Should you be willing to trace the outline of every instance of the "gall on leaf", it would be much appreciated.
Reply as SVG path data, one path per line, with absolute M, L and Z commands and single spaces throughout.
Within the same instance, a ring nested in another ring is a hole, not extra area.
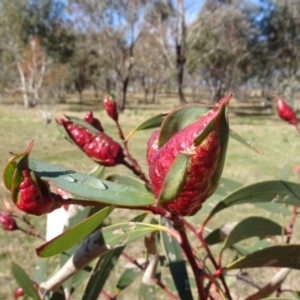
M 295 127 L 299 134 L 300 134 L 300 130 L 297 117 L 295 112 L 293 110 L 286 102 L 284 99 L 277 97 L 274 96 L 274 97 L 277 102 L 277 111 L 280 118 L 292 125 L 295 126 Z
M 157 206 L 162 206 L 169 211 L 184 216 L 190 216 L 196 214 L 201 208 L 202 204 L 216 189 L 223 170 L 226 154 L 229 135 L 229 126 L 227 116 L 227 106 L 232 95 L 231 92 L 228 96 L 222 99 L 209 111 L 203 115 L 197 120 L 176 133 L 161 147 L 157 148 L 156 144 L 159 137 L 159 133 L 154 133 L 150 138 L 148 145 L 148 151 L 149 173 L 152 189 L 157 201 Z M 169 122 L 167 117 L 164 123 Z
M 103 166 L 112 167 L 123 163 L 125 158 L 124 154 L 123 149 L 120 144 L 115 141 L 109 136 L 103 132 L 90 130 L 91 129 L 87 126 L 84 127 L 81 123 L 73 122 L 71 118 L 67 117 L 67 119 L 56 120 L 57 124 L 64 129 L 61 130 L 68 141 L 72 142 L 76 145 L 89 157 L 97 163 Z
M 28 159 L 33 145 L 32 141 L 25 152 L 19 155 L 14 155 L 4 169 L 3 175 L 5 186 L 11 193 L 11 198 L 17 208 L 29 214 L 37 215 L 37 216 L 48 213 L 62 206 L 62 198 L 58 195 L 51 193 L 50 188 L 48 183 L 37 176 L 29 167 Z
M 109 117 L 113 119 L 116 122 L 118 122 L 118 114 L 117 105 L 113 97 L 108 95 L 106 95 L 103 100 L 103 104 L 104 108 L 106 111 Z

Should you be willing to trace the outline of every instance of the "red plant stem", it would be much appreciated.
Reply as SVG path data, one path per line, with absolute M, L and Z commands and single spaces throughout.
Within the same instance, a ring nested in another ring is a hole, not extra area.
M 133 165 L 130 164 L 124 160 L 122 164 L 128 168 L 129 169 L 142 180 L 144 181 L 149 188 L 151 188 L 149 181 L 145 175 L 141 170 L 140 168 L 138 169 Z
M 128 168 L 136 175 L 141 179 L 149 186 L 150 186 L 149 181 L 143 172 L 140 166 L 137 161 L 133 158 L 129 151 L 128 146 L 128 142 L 125 137 L 123 133 L 123 131 L 118 121 L 115 121 L 118 131 L 120 137 L 123 143 L 124 149 L 124 155 L 129 159 L 132 164 L 133 165 L 128 164 L 127 162 L 123 163 L 127 168 Z
M 111 300 L 115 298 L 113 297 L 111 297 L 106 291 L 102 289 L 101 291 L 101 295 L 102 293 L 106 298 Z
M 174 229 L 179 233 L 180 237 L 180 245 L 184 252 L 190 264 L 193 271 L 196 282 L 197 287 L 200 299 L 201 300 L 206 300 L 208 296 L 204 288 L 203 283 L 203 278 L 201 275 L 202 270 L 199 268 L 194 255 L 189 241 L 186 233 L 185 226 L 183 219 L 179 217 L 176 218 L 178 219 L 173 220 Z
M 290 221 L 289 226 L 287 229 L 287 236 L 286 243 L 289 244 L 290 242 L 293 231 L 294 226 L 296 221 L 298 212 L 297 210 L 297 206 L 294 206 L 293 209 L 293 214 Z
M 19 227 L 19 230 L 23 232 L 23 233 L 27 235 L 36 237 L 44 241 L 46 241 L 46 239 L 41 235 L 37 232 L 33 231 L 29 231 Z
M 196 231 L 196 230 L 190 223 L 185 220 L 184 221 L 186 226 L 197 236 L 206 252 L 208 256 L 208 257 L 214 266 L 216 270 L 219 270 L 221 267 L 221 262 L 219 258 L 219 263 L 217 263 L 208 246 L 202 235 L 203 230 L 206 223 L 208 222 L 209 218 L 205 220 L 205 224 L 203 223 L 199 231 Z M 229 289 L 227 285 L 224 277 L 222 273 L 221 274 L 220 272 L 219 277 L 225 290 L 225 292 L 229 300 L 233 299 L 232 298 Z

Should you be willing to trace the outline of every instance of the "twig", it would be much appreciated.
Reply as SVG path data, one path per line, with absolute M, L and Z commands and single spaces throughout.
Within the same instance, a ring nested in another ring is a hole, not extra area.
M 203 270 L 199 268 L 192 250 L 190 243 L 186 234 L 185 226 L 184 221 L 182 218 L 178 217 L 177 219 L 173 220 L 174 229 L 179 233 L 180 237 L 180 245 L 184 252 L 190 264 L 193 271 L 196 282 L 200 300 L 206 300 L 208 296 L 204 288 L 203 283 L 203 276 L 201 276 Z
M 277 290 L 286 278 L 291 271 L 291 269 L 287 268 L 283 268 L 278 272 L 277 272 L 275 276 L 272 278 L 270 282 L 263 287 L 258 291 L 250 296 L 244 299 L 245 300 L 258 300 L 267 297 Z

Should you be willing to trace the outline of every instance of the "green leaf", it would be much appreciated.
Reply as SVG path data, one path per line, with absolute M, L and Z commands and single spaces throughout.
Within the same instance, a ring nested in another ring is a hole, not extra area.
M 123 246 L 112 250 L 100 257 L 97 262 L 91 273 L 83 294 L 82 300 L 97 300 L 100 293 L 111 272 L 115 266 L 117 262 L 125 247 Z M 131 222 L 139 222 L 143 221 L 147 214 L 145 213 L 140 215 L 139 215 L 132 219 Z
M 148 119 L 142 123 L 134 129 L 130 131 L 126 138 L 126 141 L 130 141 L 129 140 L 135 132 L 142 130 L 150 129 L 160 127 L 166 114 L 160 114 L 158 115 L 157 115 Z
M 237 224 L 231 231 L 225 240 L 222 247 L 223 250 L 230 247 L 236 243 L 240 242 L 242 240 L 256 236 L 263 238 L 266 236 L 283 235 L 284 233 L 284 228 L 277 223 L 265 218 L 261 217 L 248 217 Z
M 273 213 L 280 214 L 287 216 L 289 216 L 291 215 L 291 211 L 288 207 L 288 206 L 283 203 L 265 202 L 263 203 L 253 203 L 253 205 L 259 208 L 261 208 Z
M 208 234 L 205 238 L 205 240 L 208 245 L 212 245 L 217 244 L 223 242 L 225 238 L 225 234 L 222 232 L 222 228 L 217 228 Z
M 288 180 L 288 179 L 290 176 L 293 170 L 291 165 L 290 164 L 286 164 L 280 172 L 279 179 L 282 180 Z
M 116 174 L 109 174 L 105 179 L 112 182 L 122 184 L 136 189 L 140 191 L 147 192 L 149 192 L 149 189 L 145 183 L 145 182 L 142 181 L 134 177 L 126 175 Z
M 189 164 L 189 156 L 184 153 L 180 153 L 176 158 L 173 163 L 166 176 L 163 183 L 159 197 L 158 203 L 160 204 L 164 202 L 168 202 L 178 198 L 183 188 L 186 181 L 186 177 Z
M 258 203 L 269 202 L 282 203 L 287 205 L 291 205 L 300 206 L 300 185 L 295 183 L 285 181 L 277 180 L 268 181 L 257 183 L 243 187 L 237 190 L 230 194 L 217 204 L 211 212 L 209 217 L 211 217 L 222 210 L 232 206 L 247 203 Z
M 109 215 L 112 210 L 112 207 L 106 207 L 101 210 L 90 217 L 81 222 L 43 245 L 35 249 L 37 253 L 40 257 L 47 257 L 55 255 L 60 253 L 66 250 L 80 242 L 88 235 L 100 225 L 105 218 Z
M 81 300 L 97 300 L 102 289 L 105 283 L 116 263 L 119 257 L 122 253 L 125 247 L 120 247 L 109 252 L 105 254 L 99 258 L 95 267 L 91 273 L 90 279 L 87 284 Z
M 142 270 L 136 267 L 135 268 L 127 269 L 122 273 L 116 285 L 116 289 L 120 292 L 124 290 L 125 289 L 137 279 L 143 272 Z
M 96 178 L 101 179 L 104 177 L 104 172 L 105 174 L 106 167 L 104 166 L 98 165 L 100 166 L 96 166 L 88 175 Z
M 143 223 L 133 222 L 127 222 L 125 223 L 118 223 L 101 229 L 101 240 L 99 246 L 103 248 L 103 254 L 108 251 L 118 247 L 121 247 L 127 245 L 136 240 L 152 232 L 161 230 L 164 231 L 168 231 L 164 226 L 147 224 Z M 66 245 L 60 245 L 57 241 L 57 239 L 53 239 L 53 240 L 47 243 L 36 249 L 38 255 L 42 257 L 47 257 L 55 255 L 66 249 L 71 246 L 74 245 L 73 241 L 65 241 Z M 81 240 L 79 238 L 75 237 L 77 240 Z M 56 244 L 52 245 L 53 241 Z M 87 235 L 82 233 L 81 233 L 81 235 Z M 63 235 L 61 238 L 64 240 Z M 95 215 L 91 216 L 94 217 Z
M 30 159 L 29 166 L 35 173 L 43 179 L 49 181 L 54 185 L 68 192 L 87 199 L 113 205 L 132 206 L 142 206 L 154 204 L 154 198 L 152 194 L 145 192 L 123 185 L 113 183 L 109 181 L 101 180 L 91 176 L 81 174 L 71 170 L 45 162 L 33 159 Z
M 184 258 L 183 259 L 182 249 L 176 240 L 167 233 L 162 231 L 161 232 L 161 238 L 166 258 L 169 264 L 170 271 L 175 285 L 179 295 L 180 299 L 184 299 L 188 300 L 193 298 L 191 291 L 186 265 Z M 160 218 L 164 225 L 171 228 L 172 224 L 165 218 Z
M 236 132 L 231 129 L 230 130 L 230 137 L 234 139 L 243 145 L 255 151 L 256 153 L 261 154 L 263 153 L 257 149 L 252 143 L 246 140 Z
M 5 167 L 3 173 L 3 182 L 6 189 L 11 190 L 12 186 L 13 177 L 15 170 L 17 167 L 17 161 L 16 163 L 17 156 L 16 156 L 12 158 L 11 158 L 7 165 Z
M 50 261 L 46 258 L 47 259 L 40 259 L 37 266 L 35 267 L 34 280 L 35 282 L 40 283 L 41 283 L 47 280 L 48 266 L 48 262 Z
M 300 249 L 300 245 L 294 244 L 290 244 L 286 245 L 278 245 L 270 247 L 254 252 L 239 259 L 231 263 L 224 268 L 228 270 L 235 269 L 247 268 L 264 267 L 284 267 L 294 269 L 300 269 L 300 261 L 299 257 Z
M 160 133 L 158 141 L 159 148 L 163 146 L 172 136 L 189 125 L 198 120 L 208 111 L 208 107 L 204 107 L 199 104 L 188 104 L 190 105 L 185 105 L 178 108 L 169 113 L 163 122 L 161 126 Z
M 12 263 L 11 267 L 11 271 L 19 286 L 22 288 L 26 295 L 34 299 L 35 300 L 40 300 L 38 293 L 34 287 L 32 282 L 28 275 L 27 274 L 20 266 L 15 263 Z

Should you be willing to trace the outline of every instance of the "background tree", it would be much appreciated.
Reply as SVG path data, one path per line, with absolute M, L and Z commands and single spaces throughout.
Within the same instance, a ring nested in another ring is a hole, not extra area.
M 222 98 L 229 89 L 241 84 L 242 74 L 242 67 L 246 59 L 250 57 L 251 53 L 248 46 L 250 37 L 253 35 L 253 29 L 249 13 L 253 8 L 246 5 L 246 3 L 241 1 L 235 4 L 224 4 L 212 3 L 208 1 L 201 11 L 199 16 L 189 29 L 188 38 L 191 44 L 190 54 L 188 57 L 188 67 L 190 74 L 196 75 L 200 73 L 204 81 L 211 91 L 212 101 L 215 102 Z

